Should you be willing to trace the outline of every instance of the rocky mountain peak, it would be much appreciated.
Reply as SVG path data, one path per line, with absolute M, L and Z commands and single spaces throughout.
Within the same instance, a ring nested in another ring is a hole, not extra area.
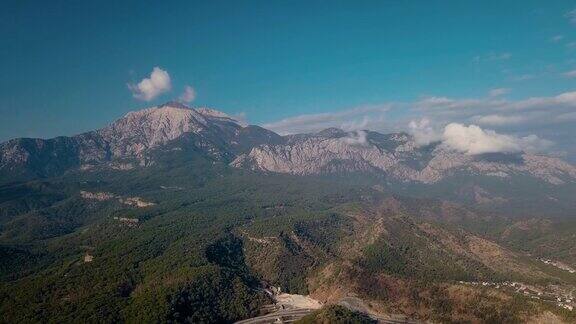
M 0 144 L 0 172 L 10 173 L 19 168 L 25 173 L 45 175 L 54 174 L 76 167 L 99 165 L 111 165 L 117 162 L 130 160 L 145 166 L 152 153 L 166 145 L 179 150 L 191 149 L 207 156 L 226 159 L 232 166 L 264 171 L 305 175 L 341 172 L 374 172 L 393 180 L 408 182 L 434 183 L 451 176 L 460 174 L 489 176 L 499 179 L 506 179 L 516 176 L 528 176 L 539 179 L 551 184 L 576 183 L 576 167 L 557 159 L 518 153 L 510 154 L 487 154 L 474 156 L 449 150 L 440 145 L 418 146 L 409 133 L 394 133 L 384 134 L 367 130 L 348 132 L 338 128 L 327 128 L 317 133 L 282 136 L 257 126 L 244 126 L 223 112 L 205 107 L 191 108 L 180 102 L 172 101 L 161 105 L 131 112 L 104 128 L 72 137 L 62 137 L 48 140 L 36 139 L 14 140 Z
M 391 133 L 390 135 L 390 139 L 395 141 L 405 143 L 411 141 L 413 141 L 413 137 L 409 134 L 404 132 L 399 132 L 397 133 Z
M 194 110 L 182 105 L 178 106 L 165 104 L 160 106 L 130 112 L 123 117 L 114 122 L 109 126 L 103 129 L 103 131 L 138 131 L 138 129 L 160 130 L 170 132 L 174 130 L 189 131 L 197 131 L 206 125 L 206 121 L 204 117 Z
M 177 138 L 186 133 L 194 133 L 198 134 L 209 127 L 209 123 L 205 117 L 195 110 L 179 102 L 173 101 L 157 106 L 130 112 L 103 129 L 96 131 L 109 146 L 113 157 L 139 156 L 149 149 L 164 144 Z
M 173 108 L 188 109 L 192 109 L 183 103 L 178 101 L 170 101 L 158 106 L 158 108 L 169 107 Z
M 335 127 L 331 127 L 320 131 L 317 133 L 316 134 L 322 137 L 335 138 L 343 137 L 347 135 L 347 134 L 348 133 L 343 130 Z
M 230 116 L 225 113 L 211 108 L 205 107 L 198 107 L 200 108 L 196 108 L 196 111 L 202 115 L 205 116 L 213 117 L 226 118 L 231 118 Z
M 481 156 L 474 156 L 446 149 L 441 146 L 433 146 L 419 147 L 410 134 L 402 133 L 383 134 L 369 131 L 348 132 L 335 128 L 329 128 L 318 133 L 294 135 L 288 136 L 286 142 L 270 145 L 254 147 L 249 153 L 241 155 L 232 163 L 233 166 L 242 167 L 271 172 L 288 173 L 302 175 L 341 172 L 374 172 L 384 174 L 387 178 L 402 182 L 436 183 L 450 176 L 460 174 L 489 176 L 499 179 L 516 176 L 529 176 L 555 185 L 570 182 L 576 182 L 576 167 L 557 159 L 541 157 L 527 154 L 489 154 Z
M 218 110 L 206 107 L 199 107 L 194 109 L 201 115 L 206 118 L 212 120 L 216 120 L 226 122 L 231 122 L 240 125 L 241 123 L 236 119 L 223 112 L 219 111 Z

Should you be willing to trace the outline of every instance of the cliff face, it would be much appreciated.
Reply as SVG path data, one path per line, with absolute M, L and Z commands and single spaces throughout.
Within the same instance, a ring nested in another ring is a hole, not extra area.
M 95 166 L 107 166 L 125 168 L 136 165 L 146 165 L 148 156 L 150 152 L 186 135 L 196 137 L 194 143 L 200 143 L 208 155 L 223 143 L 232 143 L 241 133 L 243 128 L 232 118 L 209 109 L 191 109 L 179 103 L 168 103 L 163 105 L 129 113 L 111 124 L 101 129 L 70 137 L 60 137 L 52 139 L 16 139 L 0 144 L 0 173 L 3 177 L 18 176 L 26 178 L 51 176 L 73 169 L 88 169 Z
M 208 108 L 193 109 L 175 101 L 163 105 L 129 113 L 104 128 L 71 137 L 59 137 L 52 139 L 16 139 L 0 144 L 0 175 L 2 179 L 45 177 L 60 174 L 69 170 L 86 170 L 95 167 L 111 167 L 117 169 L 128 169 L 154 163 L 151 152 L 170 146 L 172 150 L 188 149 L 192 147 L 197 154 L 227 163 L 234 167 L 262 171 L 303 175 L 357 172 L 374 172 L 396 181 L 430 184 L 435 183 L 455 174 L 492 177 L 502 179 L 513 176 L 526 176 L 556 185 L 576 181 L 576 168 L 560 159 L 523 153 L 469 155 L 456 152 L 438 144 L 419 147 L 410 135 L 403 133 L 384 134 L 368 131 L 347 132 L 332 128 L 313 134 L 305 134 L 282 136 L 258 126 L 244 126 L 224 113 Z
M 251 149 L 248 153 L 240 155 L 232 162 L 232 166 L 249 168 L 255 170 L 295 174 L 300 175 L 342 172 L 373 171 L 383 173 L 396 180 L 426 183 L 434 183 L 458 172 L 501 178 L 517 175 L 527 175 L 555 185 L 576 180 L 576 168 L 560 159 L 523 153 L 471 155 L 455 152 L 440 145 L 431 145 L 420 148 L 409 135 L 401 133 L 385 135 L 373 132 L 351 133 L 330 131 L 307 135 L 289 136 L 286 143 L 273 145 L 262 145 Z

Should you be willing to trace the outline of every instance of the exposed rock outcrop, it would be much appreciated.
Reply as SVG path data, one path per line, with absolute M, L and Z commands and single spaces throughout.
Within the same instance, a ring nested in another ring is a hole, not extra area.
M 26 179 L 58 175 L 70 170 L 91 171 L 103 167 L 121 171 L 154 164 L 157 157 L 164 154 L 152 154 L 157 151 L 168 152 L 186 151 L 230 164 L 235 167 L 268 172 L 286 173 L 298 175 L 356 172 L 374 172 L 394 181 L 433 184 L 455 174 L 492 177 L 502 179 L 517 175 L 528 176 L 556 185 L 576 181 L 576 168 L 560 159 L 524 153 L 505 153 L 472 155 L 456 152 L 436 143 L 420 147 L 411 136 L 405 133 L 382 134 L 369 131 L 348 132 L 335 128 L 330 128 L 317 133 L 282 136 L 258 126 L 244 126 L 226 114 L 209 108 L 190 108 L 179 102 L 170 102 L 159 106 L 131 112 L 104 128 L 71 137 L 59 137 L 52 139 L 16 139 L 0 144 L 0 179 Z

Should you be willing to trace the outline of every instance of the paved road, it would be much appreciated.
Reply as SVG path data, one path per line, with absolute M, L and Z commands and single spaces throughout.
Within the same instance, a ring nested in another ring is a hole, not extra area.
M 236 324 L 256 324 L 279 323 L 289 323 L 294 322 L 314 311 L 313 309 L 290 309 L 288 310 L 283 310 L 273 313 L 236 322 Z M 372 315 L 371 317 L 376 320 L 380 323 L 385 324 L 418 324 L 418 322 L 406 320 L 397 319 Z
M 313 309 L 289 309 L 287 310 L 283 310 L 276 312 L 257 317 L 236 322 L 236 324 L 251 324 L 274 323 L 278 323 L 280 318 L 281 323 L 288 323 L 293 322 L 305 316 L 314 311 Z
M 317 309 L 303 308 L 299 308 L 288 306 L 283 306 L 276 304 L 264 305 L 264 309 L 273 312 L 264 315 L 236 322 L 236 324 L 257 324 L 280 323 L 290 323 L 294 322 L 316 310 Z M 351 310 L 366 314 L 379 323 L 388 324 L 419 324 L 419 322 L 404 319 L 392 316 L 380 316 L 371 314 L 367 306 L 363 300 L 356 297 L 349 296 L 341 299 L 339 304 Z
M 416 322 L 414 321 L 397 319 L 384 317 L 370 315 L 370 317 L 378 321 L 378 323 L 389 324 L 418 324 L 422 322 Z
M 356 311 L 367 315 L 376 320 L 380 323 L 399 323 L 414 324 L 418 324 L 418 322 L 412 321 L 405 319 L 392 316 L 379 316 L 371 313 L 363 300 L 356 297 L 348 296 L 341 299 L 338 304 L 347 308 L 353 311 Z

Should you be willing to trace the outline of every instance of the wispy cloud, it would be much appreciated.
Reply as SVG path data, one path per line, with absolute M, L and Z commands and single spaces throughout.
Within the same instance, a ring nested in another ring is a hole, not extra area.
M 434 142 L 441 140 L 441 135 L 437 129 L 428 118 L 424 117 L 419 120 L 413 120 L 409 122 L 408 127 L 408 132 L 413 135 L 417 145 L 427 145 Z
M 573 9 L 565 14 L 565 15 L 571 23 L 576 24 L 576 9 Z
M 508 52 L 496 53 L 497 52 L 492 52 L 485 55 L 480 55 L 476 56 L 473 58 L 473 62 L 477 63 L 489 61 L 498 61 L 509 60 L 512 56 L 512 54 Z
M 245 112 L 241 112 L 231 115 L 230 116 L 230 117 L 238 122 L 243 126 L 245 126 L 249 125 L 249 123 Z
M 188 85 L 186 85 L 184 89 L 184 91 L 179 98 L 182 101 L 188 103 L 190 103 L 194 101 L 196 97 L 196 92 L 194 88 Z
M 507 53 L 492 53 L 488 55 L 487 60 L 493 60 L 491 61 L 498 60 L 507 60 L 511 58 L 512 56 L 512 54 L 505 52 Z
M 367 135 L 366 131 L 362 130 L 358 130 L 353 132 L 348 136 L 343 138 L 341 140 L 350 145 L 360 146 L 364 146 L 368 145 Z
M 564 72 L 562 75 L 568 78 L 576 78 L 576 70 L 572 70 L 570 71 Z
M 489 96 L 482 98 L 453 98 L 441 96 L 426 97 L 412 102 L 404 102 L 386 103 L 378 106 L 354 108 L 331 113 L 311 114 L 296 116 L 263 125 L 265 127 L 286 134 L 318 131 L 330 127 L 338 127 L 350 130 L 358 130 L 367 129 L 384 132 L 399 131 L 408 131 L 414 135 L 420 145 L 424 145 L 442 138 L 444 126 L 454 123 L 465 125 L 475 125 L 492 129 L 499 134 L 508 134 L 516 139 L 524 139 L 521 146 L 523 150 L 530 144 L 540 149 L 551 147 L 550 141 L 562 144 L 556 149 L 567 150 L 576 160 L 576 139 L 574 135 L 573 125 L 576 120 L 576 91 L 545 97 L 532 97 L 520 100 L 511 100 L 498 96 Z M 540 141 L 529 135 L 535 135 Z M 519 140 L 512 141 L 519 145 Z M 547 145 L 536 145 L 537 142 Z M 467 130 L 467 134 L 473 131 Z
M 490 97 L 495 97 L 502 96 L 511 92 L 511 89 L 507 88 L 494 88 L 496 89 L 491 89 L 488 94 L 489 94 Z
M 562 35 L 555 35 L 550 38 L 550 41 L 554 43 L 557 43 L 564 39 L 564 36 Z
M 331 127 L 337 127 L 348 130 L 375 129 L 380 129 L 380 127 L 385 121 L 385 113 L 391 108 L 391 104 L 376 106 L 366 106 L 330 113 L 306 114 L 288 118 L 275 122 L 265 124 L 262 126 L 282 134 L 288 134 L 314 132 Z
M 525 116 L 510 116 L 495 114 L 491 114 L 489 115 L 481 115 L 473 117 L 472 120 L 474 120 L 478 123 L 482 125 L 493 126 L 505 126 L 517 124 L 521 123 L 527 120 Z
M 163 70 L 158 67 L 154 67 L 151 73 L 149 78 L 145 78 L 137 84 L 128 84 L 128 88 L 132 91 L 134 98 L 141 100 L 148 101 L 152 100 L 171 89 L 171 80 L 170 76 L 167 71 Z
M 268 123 L 262 126 L 284 133 L 294 133 L 318 131 L 325 128 L 332 127 L 347 128 L 351 130 L 365 128 L 379 130 L 383 129 L 382 125 L 386 126 L 397 125 L 399 121 L 405 120 L 404 128 L 408 128 L 410 120 L 419 120 L 425 116 L 428 120 L 427 124 L 434 122 L 446 124 L 452 122 L 473 122 L 491 126 L 503 126 L 515 124 L 553 124 L 560 121 L 556 118 L 562 114 L 576 112 L 576 91 L 549 97 L 532 97 L 521 100 L 508 100 L 497 97 L 475 98 L 452 98 L 435 96 L 423 98 L 415 102 L 393 103 L 388 103 L 377 106 L 367 106 L 329 113 L 307 114 L 291 117 L 275 122 Z M 391 118 L 392 115 L 401 117 Z
M 524 81 L 531 80 L 535 78 L 535 76 L 531 74 L 524 74 L 520 75 L 512 77 L 512 80 L 515 81 L 520 81 L 518 82 Z

